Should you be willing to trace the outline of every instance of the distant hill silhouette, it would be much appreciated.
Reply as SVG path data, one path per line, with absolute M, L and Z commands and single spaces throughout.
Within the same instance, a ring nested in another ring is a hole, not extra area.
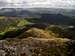
M 68 25 L 68 24 L 71 24 L 71 25 L 74 24 L 74 22 L 75 20 L 73 19 L 73 17 L 71 17 L 64 15 L 66 13 L 63 14 L 62 12 L 61 13 L 56 13 L 56 12 L 55 13 L 53 11 L 57 11 L 57 10 L 54 10 L 50 13 L 50 10 L 48 14 L 48 11 L 46 11 L 41 9 L 41 11 L 39 11 L 40 8 L 38 9 L 38 11 L 34 12 L 33 8 L 31 11 L 30 10 L 16 9 L 15 8 L 4 8 L 4 9 L 0 9 L 0 16 L 14 16 L 14 17 L 23 17 L 23 18 L 33 17 L 33 18 L 40 18 L 38 19 L 38 22 L 40 22 L 43 23 L 44 22 L 44 23 L 50 23 L 50 24 L 67 24 Z M 43 11 L 41 12 L 41 11 Z M 51 9 L 52 10 L 52 9 Z M 64 11 L 64 10 L 63 11 Z M 43 13 L 42 13 L 43 12 Z M 53 12 L 53 13 L 52 13 Z M 74 14 L 74 13 L 73 13 Z M 34 23 L 34 22 L 33 22 Z M 73 22 L 73 23 L 72 22 Z
M 59 14 L 41 14 L 41 19 L 45 21 L 46 22 L 54 24 L 68 24 L 74 20 L 70 17 Z

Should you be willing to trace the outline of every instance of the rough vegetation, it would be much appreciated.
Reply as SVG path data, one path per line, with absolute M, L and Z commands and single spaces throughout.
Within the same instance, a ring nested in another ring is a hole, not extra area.
M 55 38 L 56 36 L 53 32 L 49 32 L 46 30 L 36 28 L 32 28 L 28 30 L 19 36 L 21 38 L 25 36 L 25 37 L 29 37 L 40 38 Z
M 1 20 L 0 23 L 1 23 L 0 26 L 1 27 L 2 25 L 2 29 L 0 28 L 0 40 L 1 38 L 0 43 L 0 56 L 75 56 L 74 53 L 75 55 L 75 40 L 74 35 L 75 31 L 74 33 L 74 28 L 72 29 L 64 29 L 57 27 L 53 27 L 47 26 L 49 27 L 43 27 L 44 25 L 39 26 L 41 27 L 37 26 L 34 26 L 37 24 L 33 24 L 33 27 L 30 23 L 28 18 L 28 21 L 24 19 L 20 20 L 21 19 L 15 19 L 14 21 L 12 17 L 7 18 L 9 19 L 7 20 L 3 19 L 4 18 L 6 17 L 1 17 L 2 19 L 0 19 Z M 6 24 L 2 22 L 4 22 L 9 22 Z M 10 21 L 9 18 L 12 18 Z
M 0 41 L 0 56 L 70 56 L 68 55 L 74 56 L 74 51 L 73 53 L 74 49 L 73 48 L 71 49 L 72 44 L 71 46 L 70 42 L 71 44 L 71 40 L 67 39 L 57 38 L 50 39 L 38 38 L 28 37 L 30 38 L 18 39 L 10 39 L 6 40 L 2 41 L 4 40 Z M 73 42 L 72 43 L 73 45 Z

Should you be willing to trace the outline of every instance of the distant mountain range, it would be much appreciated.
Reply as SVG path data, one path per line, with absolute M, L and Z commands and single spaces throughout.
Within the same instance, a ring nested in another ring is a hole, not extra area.
M 75 19 L 71 17 L 65 16 L 61 14 L 41 14 L 41 19 L 44 19 L 42 20 L 51 24 L 60 24 L 60 25 L 62 24 L 65 25 L 63 24 L 70 25 L 68 24 L 73 25 L 70 23 L 75 23 L 72 21 L 75 21 Z
M 31 17 L 38 18 L 42 21 L 47 22 L 45 23 L 59 24 L 74 24 L 75 26 L 74 21 L 75 23 L 74 15 L 75 17 L 75 10 L 65 9 L 58 9 L 54 8 L 56 9 L 52 8 L 26 8 L 28 9 L 20 8 L 3 8 L 1 9 L 0 10 L 0 16 L 10 16 L 19 17 L 26 18 Z
M 23 9 L 25 8 L 4 8 L 0 9 L 0 15 L 7 16 L 15 16 L 28 17 L 40 17 L 40 14 L 60 14 L 70 16 L 75 16 L 75 10 L 68 9 L 64 9 L 54 8 L 29 8 Z

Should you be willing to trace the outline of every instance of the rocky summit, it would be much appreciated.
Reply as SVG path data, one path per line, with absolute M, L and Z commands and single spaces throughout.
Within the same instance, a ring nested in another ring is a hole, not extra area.
M 39 38 L 27 37 L 29 38 L 18 39 L 14 38 L 12 39 L 0 40 L 0 56 L 74 56 L 74 52 L 75 53 L 74 51 L 74 46 L 75 48 L 74 44 L 75 45 L 73 40 L 68 39 L 64 38 L 50 38 L 52 39 Z

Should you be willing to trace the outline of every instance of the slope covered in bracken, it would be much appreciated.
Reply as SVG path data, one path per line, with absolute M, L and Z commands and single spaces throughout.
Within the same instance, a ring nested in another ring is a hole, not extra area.
M 41 19 L 31 18 L 27 18 L 11 17 L 6 17 L 2 16 L 1 18 L 0 16 L 0 56 L 75 56 L 74 53 L 75 55 L 75 37 L 74 39 L 75 33 L 75 28 L 65 28 L 68 26 L 62 26 L 61 24 L 57 25 L 53 25 L 53 27 L 48 23 L 52 23 L 51 22 L 47 20 L 47 24 L 45 18 Z M 74 22 L 75 21 L 71 22 L 74 23 Z M 56 22 L 56 19 L 55 20 Z
M 52 32 L 49 31 L 49 32 L 46 30 L 39 29 L 35 28 L 32 28 L 28 30 L 23 33 L 15 38 L 9 38 L 4 40 L 0 40 L 0 56 L 74 56 L 75 51 L 74 53 L 75 50 L 74 48 L 75 46 L 75 41 L 70 39 L 64 38 L 57 38 L 57 35 Z

